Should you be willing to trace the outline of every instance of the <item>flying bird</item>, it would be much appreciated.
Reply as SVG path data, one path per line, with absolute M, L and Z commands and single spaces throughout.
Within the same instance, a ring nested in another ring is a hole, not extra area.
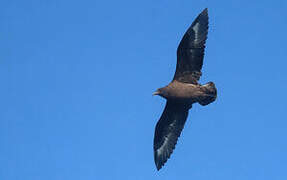
M 214 83 L 212 82 L 202 85 L 198 82 L 201 76 L 201 71 L 203 63 L 205 45 L 208 32 L 208 9 L 206 8 L 200 13 L 185 33 L 177 49 L 177 61 L 176 70 L 172 82 L 166 86 L 158 89 L 152 95 L 158 95 L 166 99 L 166 103 L 165 108 L 159 120 L 156 125 L 154 137 L 154 143 L 153 147 L 154 151 L 154 159 L 157 170 L 160 170 L 162 166 L 166 163 L 173 151 L 186 121 L 189 109 L 191 109 L 193 103 L 198 103 L 204 106 L 214 102 L 217 96 L 217 90 Z

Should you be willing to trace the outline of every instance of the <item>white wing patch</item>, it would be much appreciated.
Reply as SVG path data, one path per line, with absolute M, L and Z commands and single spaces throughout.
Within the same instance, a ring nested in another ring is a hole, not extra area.
M 175 126 L 176 120 L 174 122 L 170 124 L 170 130 L 171 130 L 168 135 L 164 136 L 164 142 L 161 146 L 161 147 L 157 149 L 157 152 L 158 156 L 162 156 L 164 153 L 164 156 L 167 156 L 169 149 L 168 144 L 170 140 L 172 135 L 173 135 L 175 128 L 174 130 Z
M 169 135 L 164 137 L 164 142 L 161 147 L 157 150 L 157 153 L 159 156 L 162 155 L 163 151 L 167 149 L 165 148 L 167 145 L 169 139 L 170 133 Z
M 192 28 L 194 32 L 195 36 L 194 42 L 197 43 L 198 43 L 199 37 L 199 33 L 198 35 L 199 31 L 199 28 L 200 24 L 198 21 Z

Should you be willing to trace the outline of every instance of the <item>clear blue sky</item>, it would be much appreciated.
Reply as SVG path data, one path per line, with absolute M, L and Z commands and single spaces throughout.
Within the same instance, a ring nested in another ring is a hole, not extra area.
M 172 180 L 177 179 L 210 180 L 287 180 L 287 118 L 286 114 L 287 88 L 287 52 L 286 48 L 287 36 L 287 1 L 280 0 L 243 0 L 237 1 L 223 0 L 219 1 L 205 0 L 156 1 L 152 0 L 138 1 L 131 0 L 111 1 L 31 0 L 27 1 L 13 0 L 1 0 L 0 5 L 0 139 L 0 180 L 146 180 L 157 179 Z M 154 90 L 169 83 L 174 74 L 176 62 L 176 48 L 182 36 L 194 19 L 205 7 L 209 8 L 210 28 L 201 83 L 214 81 L 218 89 L 218 98 L 216 102 L 204 107 L 196 105 L 192 108 L 184 130 L 172 157 L 161 171 L 157 172 L 154 164 L 152 146 L 155 125 L 164 108 L 165 100 L 151 95 Z

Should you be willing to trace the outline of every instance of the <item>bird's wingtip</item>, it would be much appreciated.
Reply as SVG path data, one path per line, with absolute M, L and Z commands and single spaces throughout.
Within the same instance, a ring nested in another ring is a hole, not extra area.
M 206 8 L 200 13 L 202 14 L 206 14 L 207 16 L 208 12 L 208 8 Z
M 159 171 L 164 165 L 167 160 L 168 159 L 165 160 L 156 152 L 155 151 L 154 158 L 155 162 L 154 160 L 156 167 L 157 171 Z
M 161 161 L 157 158 L 157 154 L 154 154 L 154 156 L 155 160 L 154 158 L 155 162 L 154 160 L 157 171 L 159 171 L 161 169 L 162 165 L 160 164 L 163 164 L 159 162 Z
M 164 165 L 165 164 L 157 163 L 156 164 L 156 168 L 158 172 Z

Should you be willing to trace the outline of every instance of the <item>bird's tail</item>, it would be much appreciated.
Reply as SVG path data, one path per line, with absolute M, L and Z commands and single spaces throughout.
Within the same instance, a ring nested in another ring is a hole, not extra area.
M 198 102 L 200 102 L 198 103 L 204 106 L 207 105 L 211 103 L 216 100 L 217 94 L 217 90 L 214 83 L 213 82 L 209 82 L 206 84 L 201 86 L 201 87 L 203 91 L 204 95 L 200 97 Z

